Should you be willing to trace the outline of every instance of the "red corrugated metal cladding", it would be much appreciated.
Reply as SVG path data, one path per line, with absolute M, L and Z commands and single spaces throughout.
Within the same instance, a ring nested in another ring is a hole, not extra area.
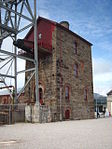
M 48 20 L 41 18 L 42 19 L 38 19 L 37 23 L 38 25 L 37 24 L 38 28 L 38 31 L 37 29 L 38 33 L 38 37 L 37 35 L 38 39 L 38 43 L 39 47 L 45 48 L 46 49 L 50 51 L 48 52 L 52 52 L 52 34 L 55 28 L 56 27 L 54 23 L 53 23 Z M 26 34 L 25 40 L 32 41 L 34 41 L 34 29 L 32 28 L 27 35 Z

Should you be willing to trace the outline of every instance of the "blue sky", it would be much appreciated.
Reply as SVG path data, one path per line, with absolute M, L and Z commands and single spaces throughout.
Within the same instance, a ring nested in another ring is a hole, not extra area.
M 112 0 L 60 0 L 38 0 L 38 15 L 41 16 L 51 19 L 55 21 L 59 22 L 63 20 L 69 21 L 70 25 L 70 29 L 83 37 L 88 40 L 93 44 L 92 50 L 93 68 L 93 69 L 94 91 L 103 95 L 107 95 L 106 94 L 111 88 L 112 90 L 112 61 L 111 63 L 112 55 Z
M 37 0 L 37 6 L 38 10 L 37 11 L 37 15 L 42 16 L 55 21 L 58 22 L 65 20 L 69 22 L 70 26 L 70 30 L 78 34 L 89 41 L 93 44 L 92 50 L 93 70 L 94 92 L 99 93 L 105 96 L 107 92 L 112 89 L 112 60 L 112 0 L 60 0 Z M 7 39 L 4 43 L 3 48 L 12 49 L 12 47 L 10 39 Z M 23 69 L 23 61 L 19 62 L 19 66 L 18 70 Z M 25 82 L 21 81 L 23 82 L 17 84 L 19 88 L 23 86 Z M 22 79 L 23 78 L 22 74 L 20 77 L 19 75 L 19 81 L 21 76 Z M 25 21 L 22 25 L 27 23 Z M 33 1 L 28 1 L 31 2 Z

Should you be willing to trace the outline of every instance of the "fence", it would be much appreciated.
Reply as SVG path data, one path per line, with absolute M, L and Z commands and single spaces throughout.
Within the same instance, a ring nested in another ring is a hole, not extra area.
M 17 122 L 32 122 L 30 123 L 37 122 L 44 123 L 49 122 L 53 122 L 57 121 L 62 120 L 62 114 L 59 114 L 62 113 L 63 113 L 63 111 L 62 109 L 66 108 L 64 107 L 66 106 L 62 106 L 61 112 L 60 111 L 60 106 L 58 105 L 51 106 L 41 105 L 39 106 L 35 104 L 35 105 L 20 104 L 14 105 L 16 104 L 0 104 L 0 125 L 7 124 L 13 124 Z M 66 114 L 69 119 L 69 111 L 67 111 Z
M 25 120 L 25 105 L 22 104 L 22 105 L 17 104 L 19 105 L 5 104 L 0 104 L 0 125 L 5 124 L 12 124 L 18 122 L 24 122 Z
M 92 106 L 86 107 L 82 106 L 78 107 L 77 105 L 70 105 L 72 104 L 64 105 L 48 105 L 50 106 L 44 105 L 39 105 L 39 106 L 35 104 L 34 105 L 30 104 L 31 105 L 25 104 L 19 104 L 15 105 L 9 104 L 0 104 L 0 124 L 12 124 L 18 122 L 26 122 L 33 123 L 38 122 L 40 123 L 53 122 L 65 120 L 79 119 L 83 119 L 94 118 L 94 107 Z

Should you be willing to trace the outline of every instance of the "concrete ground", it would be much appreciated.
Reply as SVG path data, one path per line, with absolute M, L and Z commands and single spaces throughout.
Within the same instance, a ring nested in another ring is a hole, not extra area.
M 34 124 L 23 123 L 12 125 L 0 126 L 0 149 L 112 149 L 112 118 L 103 118 L 99 119 L 87 120 L 69 121 L 59 122 L 54 123 Z

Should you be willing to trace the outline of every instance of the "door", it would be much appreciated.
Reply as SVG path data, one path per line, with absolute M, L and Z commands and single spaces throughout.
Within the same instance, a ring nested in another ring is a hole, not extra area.
M 70 119 L 70 110 L 68 108 L 65 112 L 65 119 Z

